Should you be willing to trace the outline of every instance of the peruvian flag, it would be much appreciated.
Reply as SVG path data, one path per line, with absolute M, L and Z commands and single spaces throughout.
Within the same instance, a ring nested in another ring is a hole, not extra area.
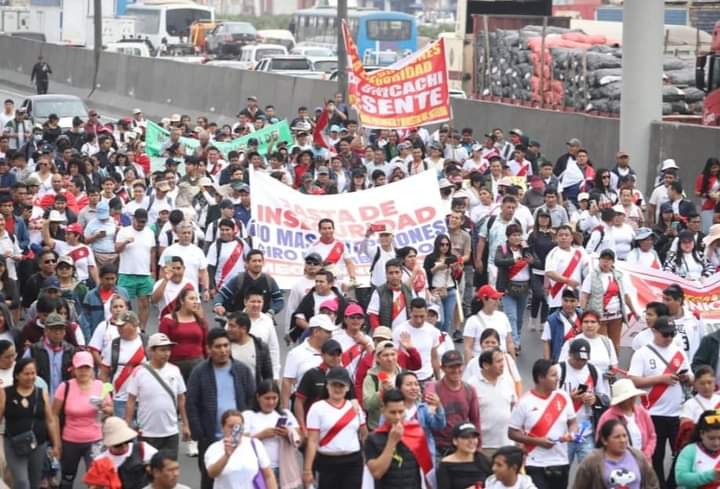
M 327 127 L 329 123 L 329 117 L 328 112 L 325 108 L 319 117 L 316 122 L 313 135 L 313 142 L 319 146 L 326 148 L 330 148 L 331 146 L 324 131 Z

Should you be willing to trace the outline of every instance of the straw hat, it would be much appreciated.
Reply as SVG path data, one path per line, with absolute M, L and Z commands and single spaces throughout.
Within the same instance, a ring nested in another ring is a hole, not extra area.
M 645 392 L 635 387 L 634 383 L 629 379 L 619 379 L 612 386 L 612 393 L 611 406 L 614 406 L 624 401 L 636 396 L 640 396 L 645 394 Z
M 106 447 L 110 447 L 122 444 L 134 439 L 138 436 L 137 432 L 128 426 L 124 419 L 115 416 L 111 416 L 106 419 L 102 427 L 103 435 L 103 443 Z

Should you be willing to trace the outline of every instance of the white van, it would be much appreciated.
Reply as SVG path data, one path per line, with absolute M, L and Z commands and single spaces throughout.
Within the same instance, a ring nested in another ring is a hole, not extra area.
M 262 60 L 263 58 L 278 55 L 287 55 L 288 53 L 287 49 L 283 46 L 278 44 L 255 44 L 243 46 L 241 49 L 239 60 L 242 64 L 242 68 L 250 70 L 254 68 L 258 61 Z
M 170 46 L 190 42 L 190 25 L 196 21 L 214 21 L 214 8 L 192 2 L 184 3 L 150 4 L 141 5 L 132 4 L 127 7 L 126 15 L 136 19 L 135 34 L 148 39 L 156 51 L 164 40 Z
M 287 50 L 291 50 L 296 44 L 294 36 L 289 30 L 275 29 L 267 29 L 263 30 L 258 30 L 257 33 L 258 41 L 262 43 L 266 43 L 279 44 L 285 46 Z

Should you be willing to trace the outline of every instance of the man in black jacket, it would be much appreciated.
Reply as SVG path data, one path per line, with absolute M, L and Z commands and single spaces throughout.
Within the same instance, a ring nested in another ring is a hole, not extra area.
M 710 334 L 706 335 L 702 338 L 699 346 L 692 359 L 691 368 L 694 373 L 700 366 L 706 365 L 712 367 L 714 371 L 717 366 L 720 355 L 720 329 Z
M 336 299 L 338 304 L 336 324 L 340 324 L 344 315 L 344 311 L 346 306 L 346 301 L 343 295 L 335 285 L 335 279 L 333 273 L 327 270 L 320 270 L 315 277 L 315 287 L 311 288 L 303 298 L 290 319 L 290 328 L 289 337 L 296 343 L 301 337 L 303 332 L 308 326 L 310 319 L 318 312 L 321 303 L 334 298 Z
M 25 357 L 34 358 L 37 364 L 37 373 L 48 385 L 51 398 L 60 384 L 70 378 L 70 368 L 73 356 L 76 351 L 76 347 L 64 340 L 66 333 L 66 320 L 59 314 L 51 312 L 46 320 L 44 338 L 31 345 L 25 353 Z M 59 371 L 55 368 L 59 366 Z
M 43 56 L 38 56 L 38 61 L 33 67 L 31 74 L 31 82 L 35 82 L 38 94 L 47 94 L 49 85 L 49 74 L 52 74 L 52 70 L 49 64 L 44 60 Z
M 256 385 L 260 384 L 264 380 L 273 379 L 273 368 L 272 361 L 268 345 L 254 335 L 250 334 L 251 324 L 251 320 L 247 313 L 243 312 L 230 313 L 226 327 L 231 344 L 231 352 L 232 358 L 246 365 L 253 371 Z
M 197 439 L 199 451 L 198 462 L 202 478 L 201 489 L 212 489 L 214 481 L 208 476 L 204 461 L 204 456 L 210 444 L 222 438 L 221 417 L 224 412 L 232 408 L 242 411 L 250 408 L 255 394 L 255 383 L 252 372 L 249 367 L 231 358 L 231 346 L 227 331 L 221 328 L 215 328 L 208 332 L 207 341 L 209 358 L 196 366 L 192 372 L 188 382 L 186 407 L 193 441 Z

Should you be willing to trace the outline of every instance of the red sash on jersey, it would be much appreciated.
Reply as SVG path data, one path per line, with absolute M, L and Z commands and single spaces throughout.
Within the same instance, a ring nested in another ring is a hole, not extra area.
M 319 446 L 323 447 L 327 445 L 357 416 L 355 409 L 351 406 L 343 415 L 330 429 L 325 435 L 319 442 Z
M 605 309 L 612 299 L 618 296 L 620 292 L 619 286 L 616 279 L 612 276 L 606 290 L 603 296 L 603 305 Z
M 581 330 L 581 325 L 580 318 L 576 316 L 576 318 L 575 322 L 571 325 L 571 329 L 565 334 L 564 338 L 564 342 L 569 340 L 573 338 L 578 335 Z M 569 318 L 565 317 L 569 320 Z
M 426 278 L 424 273 L 421 272 L 417 274 L 413 282 L 413 288 L 416 293 L 422 291 L 426 286 Z
M 141 364 L 145 359 L 145 354 L 144 347 L 141 345 L 136 351 L 130 359 L 124 366 L 116 380 L 114 382 L 114 387 L 115 393 L 119 392 L 122 387 L 127 380 L 130 376 L 135 368 Z
M 658 269 L 660 269 L 661 268 L 659 260 L 656 258 L 652 261 L 651 268 Z
M 392 304 L 391 315 L 391 320 L 395 320 L 401 312 L 402 310 L 406 308 L 405 297 L 401 290 L 397 298 L 393 300 Z
M 587 385 L 589 390 L 595 387 L 593 382 L 592 375 L 589 374 L 587 380 L 585 381 L 585 385 Z M 583 402 L 581 401 L 575 401 L 574 399 L 573 404 L 574 408 L 577 413 L 583 406 Z
M 663 383 L 654 385 L 648 393 L 647 395 L 642 397 L 642 404 L 646 409 L 650 409 L 659 399 L 662 396 L 669 386 Z M 663 375 L 672 375 L 676 373 L 681 365 L 684 357 L 681 351 L 677 351 L 668 364 L 663 373 Z
M 516 176 L 527 176 L 529 168 L 529 165 L 527 164 L 522 164 Z
M 567 399 L 562 394 L 556 393 L 550 400 L 543 413 L 536 423 L 527 434 L 530 436 L 540 438 L 545 438 L 566 407 Z M 528 453 L 535 449 L 537 445 L 526 445 Z
M 570 278 L 574 272 L 580 262 L 582 255 L 581 251 L 578 249 L 576 251 L 564 272 L 561 274 L 565 278 Z M 553 298 L 561 291 L 564 284 L 561 282 L 557 282 L 551 287 L 550 292 Z
M 527 267 L 528 263 L 526 260 L 521 258 L 521 259 L 516 260 L 514 264 L 510 268 L 508 272 L 508 278 L 511 280 L 526 267 Z
M 75 262 L 79 262 L 78 261 L 89 256 L 89 248 L 86 246 L 82 246 L 67 253 L 67 255 L 71 257 Z
M 401 441 L 412 453 L 424 474 L 427 474 L 432 468 L 432 458 L 427 443 L 426 435 L 419 422 L 413 419 L 409 421 L 404 422 L 403 427 L 404 429 Z M 374 432 L 379 433 L 390 432 L 391 426 L 386 423 L 377 428 Z
M 160 315 L 161 319 L 164 315 L 170 314 L 174 311 L 176 303 L 181 291 L 187 289 L 191 289 L 194 287 L 189 281 L 178 293 L 176 297 L 165 306 L 161 311 Z
M 331 249 L 324 262 L 331 265 L 338 263 L 342 257 L 344 253 L 344 245 L 341 241 L 336 241 L 335 245 Z
M 343 367 L 347 368 L 350 363 L 356 358 L 360 355 L 363 349 L 363 345 L 357 343 L 350 348 L 342 353 L 341 358 L 341 362 Z
M 217 286 L 217 289 L 220 289 L 228 276 L 242 256 L 244 247 L 240 241 L 236 241 L 236 245 L 228 258 L 222 268 L 220 280 Z

